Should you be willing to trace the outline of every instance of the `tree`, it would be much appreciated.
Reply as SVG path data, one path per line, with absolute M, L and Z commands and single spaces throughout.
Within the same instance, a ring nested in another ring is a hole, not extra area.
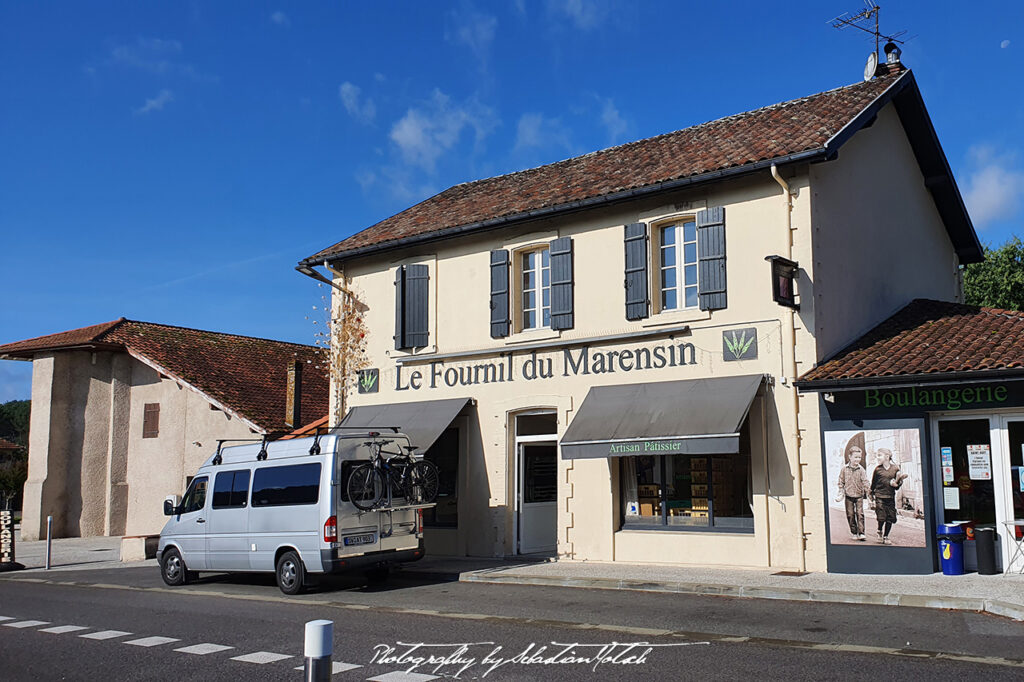
M 11 458 L 0 460 L 0 509 L 10 509 L 12 503 L 20 494 L 27 478 L 27 462 L 23 456 L 16 455 Z
M 965 302 L 969 304 L 1018 311 L 1024 310 L 1024 243 L 1015 235 L 999 248 L 984 247 L 984 261 L 966 266 L 964 273 L 964 282 Z
M 14 400 L 0 404 L 0 437 L 15 443 L 27 450 L 28 442 L 30 415 L 30 400 Z
M 327 350 L 328 366 L 326 370 L 331 391 L 335 398 L 333 412 L 328 420 L 331 427 L 339 423 L 346 413 L 348 393 L 354 389 L 361 370 L 369 365 L 366 353 L 368 328 L 363 320 L 368 307 L 361 302 L 350 281 L 338 272 L 333 285 L 333 297 L 329 298 L 329 294 L 322 297 L 325 304 L 323 308 L 327 319 L 316 335 L 316 345 Z M 313 324 L 319 326 L 319 321 L 314 320 Z

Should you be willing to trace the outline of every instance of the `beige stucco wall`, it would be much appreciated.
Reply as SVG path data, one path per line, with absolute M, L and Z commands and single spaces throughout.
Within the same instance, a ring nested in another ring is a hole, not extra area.
M 164 496 L 182 493 L 185 480 L 208 455 L 217 438 L 251 438 L 250 426 L 219 410 L 211 410 L 209 401 L 195 391 L 164 376 L 123 352 L 64 351 L 37 355 L 33 361 L 33 404 L 29 453 L 29 475 L 25 486 L 22 537 L 28 541 L 45 537 L 47 515 L 53 515 L 55 537 L 110 535 L 138 535 L 158 533 L 164 522 L 161 509 Z M 143 404 L 160 403 L 159 437 L 142 439 Z

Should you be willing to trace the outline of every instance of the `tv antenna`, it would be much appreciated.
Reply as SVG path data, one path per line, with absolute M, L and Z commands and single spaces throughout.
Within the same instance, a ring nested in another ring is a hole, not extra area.
M 854 15 L 847 12 L 834 18 L 829 22 L 832 27 L 840 30 L 849 27 L 854 28 L 874 36 L 876 60 L 879 54 L 879 43 L 883 38 L 890 43 L 905 44 L 900 38 L 908 31 L 900 31 L 890 35 L 882 34 L 879 27 L 881 7 L 871 0 L 865 0 L 865 9 Z

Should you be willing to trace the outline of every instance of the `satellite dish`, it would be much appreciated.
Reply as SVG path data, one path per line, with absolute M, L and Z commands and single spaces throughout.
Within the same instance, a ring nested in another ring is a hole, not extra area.
M 876 72 L 878 64 L 878 57 L 876 52 L 871 52 L 868 57 L 865 65 L 863 77 L 864 81 L 870 81 L 874 76 Z

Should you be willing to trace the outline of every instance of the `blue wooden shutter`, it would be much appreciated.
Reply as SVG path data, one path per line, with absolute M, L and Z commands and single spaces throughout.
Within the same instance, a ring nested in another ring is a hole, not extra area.
M 490 309 L 491 337 L 498 338 L 508 336 L 510 327 L 509 264 L 510 259 L 508 250 L 495 250 L 490 252 L 491 293 L 490 300 Z
M 631 320 L 636 320 L 648 317 L 648 232 L 646 223 L 635 223 L 625 225 L 624 241 L 625 245 L 625 297 L 626 319 Z
M 698 272 L 699 306 L 701 310 L 713 310 L 727 308 L 726 274 L 725 207 L 712 207 L 697 213 Z
M 406 347 L 411 348 L 426 347 L 429 342 L 429 270 L 427 265 L 419 264 L 405 265 L 405 314 L 404 331 Z
M 396 350 L 401 350 L 409 347 L 405 341 L 405 327 L 404 323 L 405 319 L 405 266 L 400 266 L 396 269 L 395 284 L 395 329 L 394 338 Z
M 574 325 L 573 284 L 573 246 L 571 237 L 563 237 L 550 242 L 550 265 L 551 305 L 550 309 L 551 319 L 551 328 L 555 330 L 572 329 Z

